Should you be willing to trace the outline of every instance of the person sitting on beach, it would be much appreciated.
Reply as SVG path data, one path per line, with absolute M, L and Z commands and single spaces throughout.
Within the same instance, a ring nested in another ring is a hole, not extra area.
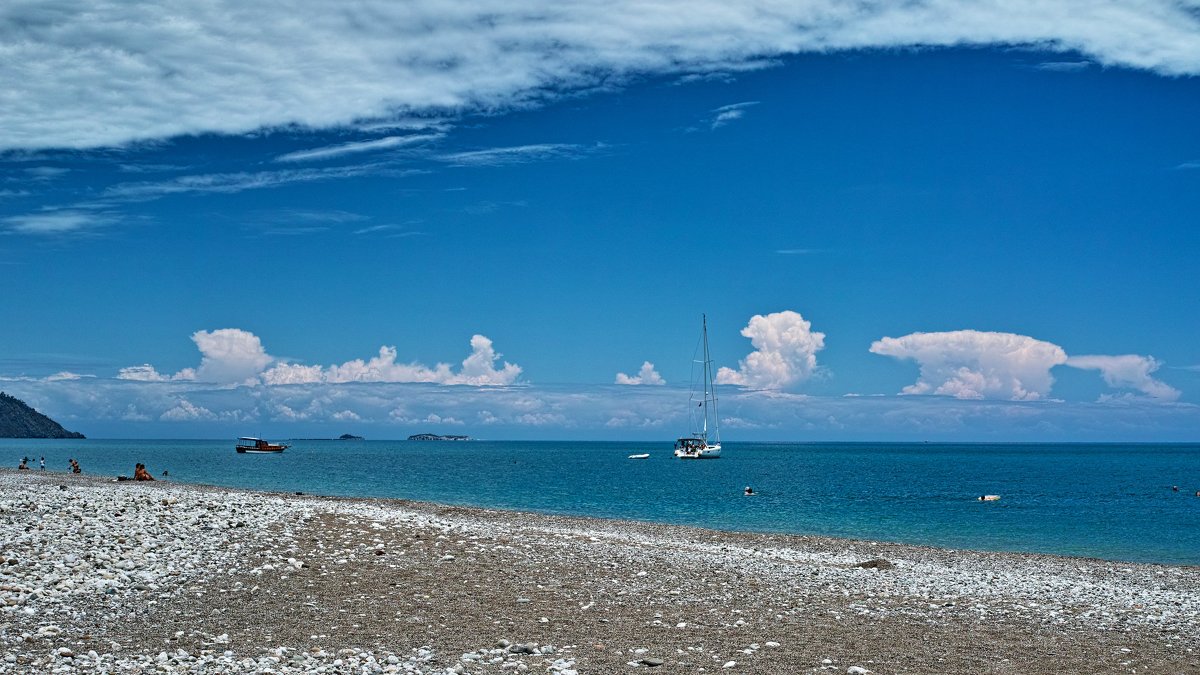
M 135 465 L 134 481 L 153 481 L 155 480 L 147 471 L 144 464 L 139 463 Z
M 27 459 L 23 458 L 18 467 L 19 470 L 28 470 L 29 468 L 27 465 Z

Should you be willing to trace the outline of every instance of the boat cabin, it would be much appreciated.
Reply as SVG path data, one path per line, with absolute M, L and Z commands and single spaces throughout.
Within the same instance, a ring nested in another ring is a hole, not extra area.
M 701 450 L 708 447 L 707 441 L 703 438 L 689 437 L 679 438 L 676 442 L 675 449 L 692 452 Z

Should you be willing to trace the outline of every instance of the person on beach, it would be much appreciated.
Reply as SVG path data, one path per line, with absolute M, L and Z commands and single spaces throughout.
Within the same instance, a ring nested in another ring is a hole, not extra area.
M 40 467 L 39 467 L 42 471 L 46 470 L 46 465 L 45 458 L 46 457 L 42 456 L 39 461 Z
M 68 461 L 70 466 L 72 474 L 81 474 L 81 468 L 79 464 L 76 460 L 72 458 Z
M 20 463 L 18 467 L 19 470 L 28 470 L 29 468 L 27 465 L 27 458 L 23 458 Z
M 134 481 L 154 481 L 155 479 L 147 471 L 144 464 L 140 463 L 135 465 Z

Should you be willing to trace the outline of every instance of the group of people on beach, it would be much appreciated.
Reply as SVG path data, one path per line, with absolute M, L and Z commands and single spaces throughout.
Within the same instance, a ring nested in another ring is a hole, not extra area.
M 153 481 L 157 480 L 148 472 L 144 463 L 136 463 L 133 478 L 123 475 L 117 477 L 117 481 Z M 168 471 L 163 471 L 164 476 L 168 475 Z
M 119 476 L 117 480 L 152 481 L 156 480 L 148 471 L 144 463 L 136 463 L 133 477 Z M 70 457 L 68 464 L 70 472 L 74 474 L 81 474 L 82 472 L 80 465 L 76 459 Z M 18 470 L 28 470 L 32 467 L 29 466 L 30 458 L 27 456 L 23 456 L 18 466 Z M 40 470 L 46 470 L 46 461 L 43 455 L 39 460 L 39 466 Z M 168 476 L 169 472 L 164 470 L 162 476 Z
M 18 467 L 19 470 L 29 470 L 30 468 L 28 465 L 30 459 L 28 456 L 24 456 L 21 461 Z M 45 458 L 44 456 L 40 458 L 40 470 L 46 470 Z

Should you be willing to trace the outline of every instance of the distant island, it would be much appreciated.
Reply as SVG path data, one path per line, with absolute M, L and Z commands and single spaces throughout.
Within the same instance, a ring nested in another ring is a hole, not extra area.
M 321 441 L 344 440 L 364 440 L 364 437 L 347 433 L 336 438 L 324 437 L 294 438 L 288 439 L 295 441 Z
M 32 408 L 19 399 L 0 392 L 0 438 L 85 439 L 83 434 L 69 431 L 50 418 Z
M 412 441 L 467 441 L 471 440 L 469 436 L 461 435 L 442 435 L 422 433 L 409 436 L 407 440 Z

